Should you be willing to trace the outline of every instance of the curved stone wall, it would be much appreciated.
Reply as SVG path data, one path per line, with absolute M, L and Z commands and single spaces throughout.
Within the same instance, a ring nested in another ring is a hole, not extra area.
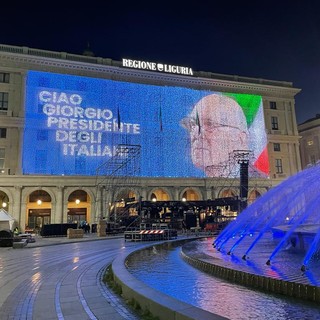
M 112 263 L 112 269 L 114 280 L 117 284 L 121 286 L 122 294 L 123 298 L 129 301 L 134 301 L 139 304 L 142 309 L 150 311 L 152 315 L 165 320 L 217 320 L 228 319 L 212 313 L 211 313 L 178 300 L 152 288 L 142 282 L 133 276 L 126 268 L 126 262 L 129 256 L 150 246 L 160 246 L 170 242 L 181 242 L 182 243 L 193 240 L 195 240 L 191 238 L 186 240 L 177 240 L 149 244 L 143 248 L 138 250 L 133 249 L 128 255 L 119 255 Z
M 320 287 L 303 284 L 296 282 L 282 280 L 264 276 L 249 273 L 224 267 L 220 265 L 216 265 L 187 255 L 182 248 L 182 256 L 184 260 L 194 267 L 202 271 L 223 279 L 232 282 L 256 289 L 266 292 L 275 293 L 310 301 L 320 302 Z
M 173 298 L 148 286 L 133 276 L 126 268 L 126 261 L 131 255 L 148 247 L 167 245 L 171 242 L 181 245 L 185 243 L 200 238 L 195 238 L 174 240 L 158 243 L 146 244 L 146 246 L 138 250 L 134 249 L 127 255 L 120 255 L 112 262 L 112 269 L 114 277 L 114 281 L 121 286 L 123 299 L 137 301 L 143 310 L 147 310 L 160 319 L 171 320 L 188 320 L 192 319 L 199 320 L 207 320 L 226 319 L 226 318 L 216 315 Z M 320 302 L 320 287 L 303 284 L 297 282 L 281 280 L 269 277 L 257 275 L 250 273 L 229 268 L 204 261 L 188 255 L 184 252 L 182 247 L 182 256 L 185 261 L 197 269 L 228 281 L 270 293 L 281 294 L 287 296 L 315 302 Z

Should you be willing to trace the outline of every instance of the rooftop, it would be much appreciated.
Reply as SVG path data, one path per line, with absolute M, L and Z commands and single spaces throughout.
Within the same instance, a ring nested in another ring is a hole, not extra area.
M 113 60 L 109 58 L 95 57 L 91 51 L 85 50 L 83 55 L 79 55 L 70 53 L 50 51 L 25 47 L 15 46 L 0 44 L 0 53 L 2 52 L 16 54 L 28 55 L 48 58 L 49 59 L 58 59 L 93 64 L 105 65 L 109 66 L 122 67 L 122 62 L 120 61 Z M 211 79 L 218 79 L 222 80 L 248 83 L 252 83 L 272 86 L 292 88 L 293 84 L 292 82 L 282 81 L 268 80 L 260 78 L 256 78 L 246 77 L 235 75 L 228 75 L 209 72 L 201 71 L 193 71 L 195 77 L 199 77 Z

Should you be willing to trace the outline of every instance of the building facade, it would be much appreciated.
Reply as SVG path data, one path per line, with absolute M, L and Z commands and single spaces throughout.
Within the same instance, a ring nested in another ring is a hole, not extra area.
M 248 204 L 273 186 L 301 170 L 298 133 L 295 112 L 295 96 L 301 90 L 293 87 L 292 83 L 195 71 L 190 68 L 125 59 L 118 61 L 103 58 L 4 45 L 0 45 L 0 204 L 15 218 L 21 229 L 40 227 L 44 224 L 86 220 L 93 224 L 103 217 L 108 217 L 123 199 L 166 200 L 203 200 L 240 196 L 239 165 L 243 160 L 249 162 Z M 214 163 L 214 154 L 218 159 L 218 164 Z M 226 153 L 229 157 L 221 164 Z
M 320 161 L 320 114 L 316 114 L 316 116 L 298 125 L 298 130 L 301 137 L 300 143 L 301 161 L 302 167 L 303 169 L 311 165 L 315 165 L 316 163 Z

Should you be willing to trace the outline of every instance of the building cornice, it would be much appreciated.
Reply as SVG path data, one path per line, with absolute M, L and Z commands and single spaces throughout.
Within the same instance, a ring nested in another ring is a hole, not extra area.
M 298 125 L 298 129 L 300 133 L 301 132 L 309 130 L 316 128 L 320 128 L 320 117 L 317 117 L 310 119 Z
M 10 128 L 10 127 L 15 128 L 23 128 L 24 126 L 25 119 L 22 116 L 21 118 L 15 117 L 9 117 L 0 113 L 0 121 L 2 126 Z
M 53 52 L 34 49 L 30 49 L 25 47 L 12 47 L 18 49 L 9 52 L 1 50 L 4 45 L 0 45 L 0 63 L 7 67 L 11 66 L 23 70 L 33 70 L 62 73 L 109 79 L 120 81 L 129 81 L 137 83 L 172 86 L 181 86 L 204 90 L 210 90 L 226 92 L 244 93 L 257 94 L 266 97 L 279 97 L 291 99 L 302 90 L 292 87 L 292 83 L 236 76 L 224 75 L 207 72 L 194 72 L 194 76 L 186 76 L 126 68 L 121 66 L 121 62 L 108 59 L 88 57 L 84 56 L 72 55 L 65 53 Z M 6 51 L 11 47 L 5 46 Z

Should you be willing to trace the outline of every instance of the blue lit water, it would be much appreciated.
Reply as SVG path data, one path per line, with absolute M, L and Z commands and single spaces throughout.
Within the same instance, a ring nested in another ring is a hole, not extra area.
M 136 277 L 150 286 L 175 298 L 208 311 L 234 320 L 263 319 L 288 320 L 303 319 L 320 319 L 320 307 L 314 303 L 305 302 L 297 299 L 285 297 L 280 295 L 273 295 L 254 290 L 238 285 L 233 284 L 211 276 L 200 271 L 187 264 L 181 257 L 181 247 L 172 244 L 162 247 L 154 247 L 138 252 L 131 256 L 128 262 L 128 270 Z M 204 241 L 196 241 L 198 251 L 210 252 L 212 250 L 212 239 L 209 238 Z
M 301 265 L 302 269 L 309 268 L 318 258 L 320 246 L 320 164 L 302 171 L 290 177 L 266 193 L 247 208 L 233 221 L 222 231 L 215 241 L 215 247 L 227 253 L 233 253 L 243 241 L 247 241 L 246 249 L 243 253 L 244 257 L 250 254 L 261 240 L 271 232 L 282 233 L 282 239 L 277 243 L 270 247 L 266 261 L 272 262 L 290 243 L 297 247 L 303 248 L 304 252 L 304 256 L 301 260 Z M 237 241 L 233 241 L 236 237 Z
M 302 266 L 305 254 L 305 250 L 301 250 L 298 245 L 294 247 L 290 243 L 282 248 L 272 260 L 270 265 L 266 265 L 272 251 L 278 244 L 282 240 L 274 236 L 272 232 L 265 232 L 263 236 L 246 257 L 245 261 L 243 257 L 256 235 L 252 235 L 253 240 L 245 238 L 229 256 L 225 249 L 219 251 L 211 245 L 213 243 L 198 241 L 187 244 L 183 247 L 188 249 L 188 255 L 192 255 L 195 253 L 202 256 L 206 255 L 221 260 L 221 265 L 246 272 L 288 281 L 292 281 L 320 287 L 320 261 L 318 255 L 314 255 L 314 259 L 310 262 L 306 271 L 300 271 Z M 236 236 L 234 239 L 230 239 L 229 244 L 231 246 L 239 241 Z M 205 260 L 209 257 L 204 257 Z

